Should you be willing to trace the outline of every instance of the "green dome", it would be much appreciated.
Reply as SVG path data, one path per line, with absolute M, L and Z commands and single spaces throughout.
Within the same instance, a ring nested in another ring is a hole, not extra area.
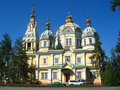
M 41 35 L 41 37 L 46 36 L 53 36 L 53 33 L 49 30 L 45 30 Z

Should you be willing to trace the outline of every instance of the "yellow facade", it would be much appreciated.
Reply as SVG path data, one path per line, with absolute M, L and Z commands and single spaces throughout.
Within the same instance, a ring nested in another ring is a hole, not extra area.
M 31 68 L 33 68 L 33 70 L 29 75 L 32 79 L 30 80 L 37 80 L 42 82 L 43 83 L 51 83 L 56 81 L 63 82 L 68 82 L 68 80 L 75 80 L 84 79 L 88 81 L 90 81 L 94 83 L 101 83 L 100 69 L 95 66 L 92 64 L 93 60 L 89 58 L 93 55 L 93 53 L 95 40 L 95 36 L 94 36 L 96 32 L 94 28 L 91 27 L 90 22 L 87 22 L 87 26 L 88 25 L 83 32 L 79 25 L 75 24 L 72 19 L 72 16 L 69 17 L 70 13 L 68 16 L 64 25 L 60 26 L 56 32 L 56 36 L 55 34 L 54 36 L 50 30 L 50 24 L 49 20 L 46 24 L 46 28 L 44 32 L 38 37 L 36 28 L 37 26 L 36 21 L 35 23 L 35 15 L 33 15 L 34 14 L 32 11 L 32 14 L 34 17 L 30 17 L 30 21 L 27 28 L 25 35 L 23 38 L 23 44 L 25 45 L 26 53 L 29 58 L 28 59 L 28 63 Z

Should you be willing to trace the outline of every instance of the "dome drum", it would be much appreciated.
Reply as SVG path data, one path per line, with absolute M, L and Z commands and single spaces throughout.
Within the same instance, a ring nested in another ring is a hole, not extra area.
M 40 40 L 54 40 L 54 37 L 53 36 L 49 36 L 45 35 L 41 37 L 40 36 Z

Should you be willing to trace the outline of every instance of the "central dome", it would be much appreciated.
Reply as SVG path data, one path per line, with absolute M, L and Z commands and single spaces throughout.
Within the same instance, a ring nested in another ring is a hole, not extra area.
M 56 33 L 56 35 L 66 34 L 69 33 L 67 34 L 72 33 L 77 33 L 81 34 L 82 32 L 82 31 L 79 25 L 72 22 L 68 22 L 64 24 L 65 25 L 60 26 Z

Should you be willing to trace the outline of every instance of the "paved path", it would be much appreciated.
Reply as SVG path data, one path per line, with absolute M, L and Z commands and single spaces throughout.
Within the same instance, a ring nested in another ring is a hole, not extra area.
M 120 90 L 120 87 L 97 87 L 83 88 L 43 88 L 35 87 L 37 88 L 31 87 L 0 87 L 0 90 L 62 90 L 60 89 L 65 90 Z

